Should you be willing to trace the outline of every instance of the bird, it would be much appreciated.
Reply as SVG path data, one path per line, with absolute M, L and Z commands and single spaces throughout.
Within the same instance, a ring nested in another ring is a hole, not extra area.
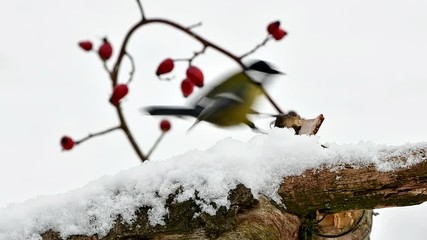
M 200 122 L 205 121 L 220 127 L 226 127 L 235 126 L 241 124 L 245 124 L 255 131 L 260 131 L 253 122 L 248 119 L 248 114 L 258 114 L 251 108 L 258 97 L 264 95 L 263 86 L 272 75 L 285 74 L 274 69 L 265 61 L 259 60 L 245 67 L 243 71 L 239 71 L 226 78 L 209 90 L 194 103 L 192 107 L 156 106 L 144 107 L 142 110 L 151 115 L 187 116 L 196 118 L 195 123 L 187 130 L 190 130 Z

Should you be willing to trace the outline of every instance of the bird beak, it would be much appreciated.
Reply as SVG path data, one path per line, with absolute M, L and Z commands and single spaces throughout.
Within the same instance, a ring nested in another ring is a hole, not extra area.
M 272 74 L 283 75 L 287 75 L 285 73 L 278 71 L 274 69 L 268 69 L 270 70 L 266 73 Z
M 272 73 L 270 74 L 284 75 L 285 75 L 287 74 L 273 69 L 272 68 Z

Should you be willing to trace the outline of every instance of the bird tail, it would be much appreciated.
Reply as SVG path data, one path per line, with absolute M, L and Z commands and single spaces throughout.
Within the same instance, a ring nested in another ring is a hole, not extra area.
M 151 115 L 161 115 L 180 116 L 186 116 L 197 117 L 203 109 L 198 107 L 194 108 L 190 108 L 170 107 L 157 106 L 153 106 L 151 107 L 147 107 L 142 110 L 146 112 Z

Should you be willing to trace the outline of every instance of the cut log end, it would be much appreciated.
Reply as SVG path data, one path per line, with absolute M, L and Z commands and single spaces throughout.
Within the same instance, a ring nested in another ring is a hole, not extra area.
M 325 118 L 324 118 L 323 114 L 318 115 L 316 118 L 312 119 L 305 119 L 300 116 L 295 112 L 291 111 L 286 114 L 278 115 L 275 122 L 275 126 L 281 128 L 292 128 L 294 129 L 296 134 L 299 135 L 316 135 L 321 126 Z

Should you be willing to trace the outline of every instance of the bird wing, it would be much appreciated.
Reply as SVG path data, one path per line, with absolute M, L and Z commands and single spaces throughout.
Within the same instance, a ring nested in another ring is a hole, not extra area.
M 210 100 L 197 117 L 197 119 L 195 122 L 188 130 L 189 131 L 201 121 L 208 121 L 209 123 L 209 120 L 212 116 L 225 110 L 228 108 L 232 108 L 242 103 L 243 99 L 239 97 L 239 96 L 232 93 L 224 93 L 218 95 L 213 99 Z
M 211 88 L 200 98 L 195 102 L 194 106 L 200 106 L 205 107 L 215 98 L 219 95 L 227 92 L 236 93 L 241 92 L 242 85 L 245 85 L 246 82 L 250 82 L 250 80 L 244 73 L 240 72 L 231 75 L 223 81 Z

